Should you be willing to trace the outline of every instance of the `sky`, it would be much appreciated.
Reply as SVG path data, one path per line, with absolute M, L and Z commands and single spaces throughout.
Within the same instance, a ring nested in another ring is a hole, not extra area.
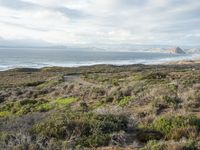
M 200 41 L 200 0 L 0 0 L 0 41 L 14 41 L 38 43 L 50 43 L 56 45 L 66 45 L 73 44 L 77 45 L 82 44 L 90 45 L 107 44 L 157 44 L 180 45 L 199 45 Z

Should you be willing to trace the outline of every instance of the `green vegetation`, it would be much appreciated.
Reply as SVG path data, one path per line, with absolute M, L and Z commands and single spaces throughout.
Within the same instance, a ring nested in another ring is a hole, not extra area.
M 1 149 L 29 149 L 33 150 L 58 149 L 108 149 L 112 148 L 118 150 L 132 149 L 151 150 L 196 150 L 200 149 L 200 85 L 200 64 L 192 64 L 188 65 L 154 65 L 150 66 L 140 65 L 121 66 L 103 65 L 99 65 L 87 67 L 68 68 L 56 67 L 49 67 L 41 69 L 17 69 L 0 72 L 0 145 Z
M 193 141 L 195 140 L 191 140 L 179 142 L 161 141 L 160 142 L 158 141 L 152 140 L 154 141 L 150 141 L 145 145 L 146 146 L 140 149 L 141 150 L 166 150 L 164 149 L 169 150 L 173 150 L 171 149 L 180 150 L 178 149 L 183 150 L 198 150 L 199 148 L 197 147 L 195 142 Z
M 74 136 L 75 140 L 76 141 L 74 146 L 89 147 L 96 147 L 106 145 L 108 145 L 110 138 L 110 134 L 121 130 L 125 130 L 127 127 L 128 122 L 127 117 L 123 116 L 105 115 L 95 115 L 91 113 L 79 113 L 70 111 L 66 111 L 68 112 L 56 114 L 51 116 L 44 121 L 33 126 L 33 133 L 40 134 L 38 135 L 51 138 L 64 139 L 69 139 Z
M 55 80 L 52 80 L 44 82 L 41 84 L 37 85 L 37 89 L 42 89 L 48 87 L 54 86 L 60 83 L 58 82 L 60 81 Z
M 77 98 L 70 97 L 72 98 L 61 98 L 56 100 L 55 103 L 59 105 L 67 105 L 77 101 Z
M 49 101 L 45 100 L 31 100 L 27 99 L 15 102 L 7 103 L 6 104 L 1 106 L 0 109 L 0 117 L 6 117 L 12 114 L 18 115 L 22 115 L 27 114 L 31 112 L 37 112 L 37 111 L 41 112 L 45 112 L 49 111 L 53 109 L 56 109 L 61 108 L 70 104 L 77 101 L 77 98 L 70 97 L 68 98 L 61 98 L 54 100 Z
M 48 103 L 44 103 L 36 106 L 35 109 L 36 111 L 45 112 L 46 112 L 54 108 L 55 106 L 54 107 L 53 103 L 52 103 L 46 102 Z
M 1 111 L 0 113 L 0 117 L 8 117 L 10 114 L 10 112 L 8 111 Z
M 164 135 L 164 138 L 169 140 L 171 139 L 178 140 L 182 138 L 183 137 L 190 139 L 190 138 L 194 138 L 198 135 L 198 131 L 200 126 L 200 119 L 194 116 L 167 116 L 165 117 L 161 117 L 157 118 L 150 124 L 143 124 L 139 126 L 142 128 L 148 129 L 152 130 L 157 131 Z
M 165 146 L 164 145 L 163 143 L 160 143 L 154 140 L 150 140 L 145 146 L 146 147 L 139 149 L 142 150 L 163 150 Z
M 133 99 L 129 96 L 125 97 L 121 98 L 123 99 L 118 100 L 118 105 L 123 107 L 129 104 L 129 102 Z

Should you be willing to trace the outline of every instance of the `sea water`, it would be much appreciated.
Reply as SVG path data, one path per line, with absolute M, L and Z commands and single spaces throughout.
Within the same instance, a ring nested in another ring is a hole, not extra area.
M 134 52 L 116 51 L 118 52 L 112 51 L 96 51 L 84 49 L 74 48 L 12 48 L 0 47 L 0 70 L 7 70 L 7 69 L 28 67 L 29 68 L 38 68 L 50 66 L 54 66 L 73 67 L 100 64 L 126 65 L 129 64 L 153 64 L 166 62 L 183 60 L 194 59 L 195 57 L 199 57 L 199 55 L 190 55 L 186 54 L 186 55 L 164 53 L 146 52 Z

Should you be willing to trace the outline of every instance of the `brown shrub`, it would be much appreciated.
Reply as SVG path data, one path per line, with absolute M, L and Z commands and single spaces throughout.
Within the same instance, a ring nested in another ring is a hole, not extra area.
M 188 139 L 193 138 L 194 138 L 198 135 L 198 131 L 196 127 L 190 126 L 192 127 L 187 127 L 177 128 L 173 129 L 170 134 L 171 134 L 171 138 L 175 140 L 179 140 L 184 137 Z

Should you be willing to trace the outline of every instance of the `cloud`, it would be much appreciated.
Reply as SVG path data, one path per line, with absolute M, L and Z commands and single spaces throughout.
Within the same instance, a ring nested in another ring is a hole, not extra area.
M 71 9 L 66 7 L 59 6 L 61 7 L 58 7 L 52 8 L 52 11 L 58 12 L 63 14 L 67 16 L 68 17 L 70 17 L 72 19 L 76 18 L 80 19 L 89 16 L 83 12 L 80 11 L 75 9 Z
M 13 9 L 18 9 L 16 10 L 23 9 L 32 9 L 36 7 L 34 4 L 19 0 L 0 0 L 0 5 L 6 7 Z
M 94 45 L 98 43 L 107 44 L 105 43 L 114 44 L 120 43 L 129 44 L 174 44 L 172 45 L 181 44 L 183 45 L 188 44 L 198 44 L 200 40 L 199 34 L 200 30 L 199 23 L 200 25 L 200 1 L 198 0 L 94 0 L 17 0 L 0 0 L 0 36 L 5 39 L 21 39 L 26 38 L 44 41 L 57 44 L 78 44 L 82 43 Z

